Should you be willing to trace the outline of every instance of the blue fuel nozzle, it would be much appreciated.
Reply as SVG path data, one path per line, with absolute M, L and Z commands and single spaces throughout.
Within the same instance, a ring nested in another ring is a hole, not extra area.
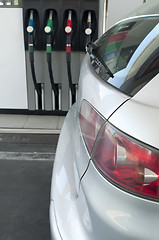
M 27 32 L 29 33 L 33 33 L 34 31 L 34 25 L 33 14 L 33 10 L 30 10 L 30 16 L 27 28 Z

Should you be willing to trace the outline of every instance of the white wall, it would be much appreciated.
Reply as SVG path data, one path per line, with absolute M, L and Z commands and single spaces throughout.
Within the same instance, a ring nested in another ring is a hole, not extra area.
M 27 109 L 27 99 L 26 80 L 25 57 L 24 43 L 23 30 L 23 26 L 22 9 L 18 8 L 1 8 L 0 11 L 0 70 L 0 108 L 11 109 Z
M 128 16 L 131 12 L 142 4 L 143 4 L 143 0 L 108 0 L 108 14 L 107 18 L 106 29 L 107 29 L 115 23 L 120 20 Z

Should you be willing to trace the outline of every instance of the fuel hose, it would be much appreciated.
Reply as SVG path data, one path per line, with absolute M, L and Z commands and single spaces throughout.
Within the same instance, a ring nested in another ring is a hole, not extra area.
M 35 89 L 37 93 L 38 99 L 38 108 L 39 110 L 42 109 L 42 105 L 41 88 L 41 84 L 37 82 L 35 71 L 34 62 L 34 25 L 33 14 L 33 10 L 30 11 L 30 16 L 28 25 L 27 29 L 28 35 L 28 45 L 29 57 L 31 69 L 32 78 Z
M 49 75 L 51 86 L 53 91 L 55 95 L 55 107 L 57 110 L 58 106 L 58 89 L 57 84 L 55 84 L 53 75 L 52 64 L 52 56 L 51 58 L 52 48 L 53 32 L 53 21 L 52 16 L 53 12 L 54 11 L 50 10 L 49 19 L 48 19 L 46 27 L 45 26 L 44 30 L 47 35 L 46 51 L 47 55 L 47 60 Z
M 65 33 L 67 34 L 66 37 L 66 57 L 67 69 L 69 85 L 71 91 L 72 97 L 72 103 L 76 102 L 75 101 L 75 87 L 72 81 L 71 66 L 71 46 L 72 30 L 72 11 L 69 11 L 68 15 L 67 24 L 65 28 Z

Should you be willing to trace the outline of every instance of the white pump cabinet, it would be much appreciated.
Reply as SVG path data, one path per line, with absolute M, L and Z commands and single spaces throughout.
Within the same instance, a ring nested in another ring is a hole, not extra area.
M 0 67 L 0 109 L 27 109 L 27 99 L 26 78 L 25 54 L 24 46 L 23 27 L 22 8 L 0 8 Z

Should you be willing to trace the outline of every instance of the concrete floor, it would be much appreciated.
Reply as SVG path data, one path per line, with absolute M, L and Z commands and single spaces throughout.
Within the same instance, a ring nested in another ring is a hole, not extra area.
M 17 132 L 24 133 L 35 133 L 54 134 L 59 134 L 64 120 L 66 118 L 63 116 L 58 116 L 38 115 L 32 115 L 4 114 L 0 114 L 0 133 L 19 133 Z
M 27 134 L 5 133 L 1 133 L 0 136 L 0 240 L 50 240 L 49 215 L 49 203 L 50 195 L 51 177 L 55 154 L 58 135 L 44 134 Z

